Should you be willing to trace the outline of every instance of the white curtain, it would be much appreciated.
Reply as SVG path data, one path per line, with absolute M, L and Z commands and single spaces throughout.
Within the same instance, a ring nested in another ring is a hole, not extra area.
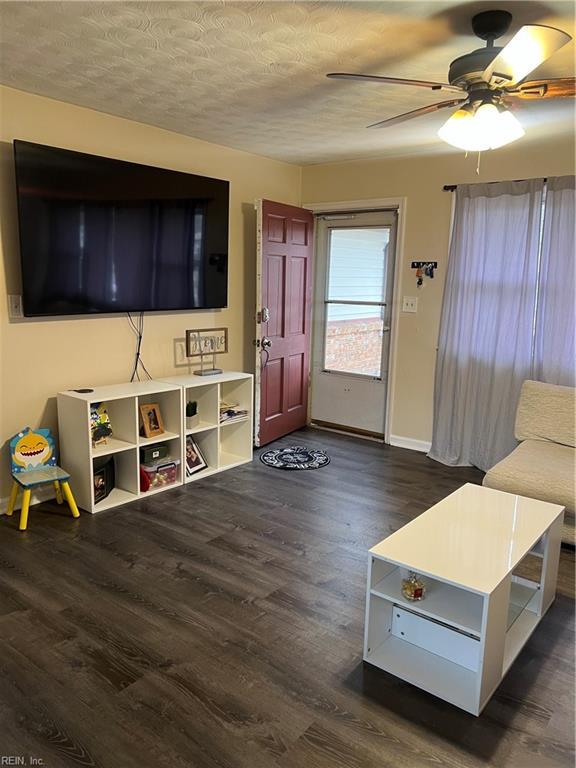
M 534 312 L 538 269 L 538 250 L 543 187 L 543 179 L 521 182 L 459 185 L 456 191 L 455 214 L 441 320 L 435 382 L 433 438 L 429 457 L 450 465 L 474 465 L 486 471 L 517 446 L 512 430 L 521 383 L 532 374 Z
M 575 368 L 576 362 L 575 333 L 576 284 L 575 265 L 576 258 L 575 213 L 576 205 L 574 176 L 550 178 L 547 185 L 541 256 L 540 280 L 537 303 L 535 346 L 534 351 L 534 379 L 549 383 L 576 386 Z

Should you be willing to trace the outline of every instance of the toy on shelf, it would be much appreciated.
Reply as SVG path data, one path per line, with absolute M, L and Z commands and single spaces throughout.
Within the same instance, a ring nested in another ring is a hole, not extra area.
M 51 483 L 55 488 L 57 502 L 61 504 L 64 496 L 74 517 L 79 517 L 79 512 L 68 482 L 71 476 L 57 465 L 57 456 L 54 440 L 49 429 L 39 429 L 33 430 L 28 426 L 13 437 L 9 444 L 10 448 L 11 466 L 13 482 L 6 515 L 12 516 L 20 487 L 23 491 L 22 505 L 19 526 L 19 530 L 26 530 L 28 517 L 31 492 L 33 488 Z
M 112 435 L 112 429 L 109 416 L 107 410 L 107 406 L 105 402 L 99 403 L 92 403 L 90 407 L 90 420 L 92 447 L 107 443 L 107 438 Z

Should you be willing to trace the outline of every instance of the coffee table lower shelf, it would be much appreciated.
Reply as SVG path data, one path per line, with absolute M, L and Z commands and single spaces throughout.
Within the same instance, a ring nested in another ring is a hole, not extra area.
M 472 711 L 471 707 L 475 697 L 477 682 L 477 674 L 472 671 L 397 637 L 391 636 L 364 659 L 366 661 L 466 711 Z

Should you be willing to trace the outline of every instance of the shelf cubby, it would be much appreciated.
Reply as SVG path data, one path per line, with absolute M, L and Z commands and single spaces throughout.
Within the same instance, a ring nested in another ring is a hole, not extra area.
M 396 604 L 414 611 L 423 616 L 440 621 L 457 629 L 480 638 L 483 605 L 482 596 L 473 594 L 450 584 L 427 577 L 425 579 L 426 588 L 425 599 L 417 602 L 410 601 L 402 595 L 402 580 L 408 578 L 409 570 L 395 566 L 390 572 L 376 582 L 371 589 L 371 593 L 386 598 Z
M 141 498 L 139 471 L 140 467 L 139 446 L 169 442 L 174 458 L 180 459 L 180 469 L 177 483 L 157 489 L 156 492 L 174 487 L 182 482 L 181 468 L 183 423 L 181 389 L 177 386 L 152 380 L 150 381 L 97 387 L 87 392 L 69 390 L 58 394 L 58 414 L 61 464 L 71 475 L 71 485 L 79 507 L 92 513 L 110 509 Z M 115 487 L 106 498 L 96 503 L 94 499 L 94 460 L 107 456 L 113 457 L 115 469 Z M 96 446 L 92 446 L 90 424 L 91 404 L 106 402 L 106 409 L 110 419 L 112 435 Z M 148 403 L 158 403 L 166 432 L 151 438 L 142 437 L 139 433 L 141 422 L 139 406 Z
M 220 454 L 219 465 L 221 468 L 238 465 L 250 460 L 252 455 L 251 434 L 251 424 L 249 418 L 242 421 L 221 425 L 220 436 Z
M 219 452 L 219 436 L 217 426 L 213 428 L 194 434 L 193 438 L 199 449 L 207 465 L 204 469 L 199 470 L 192 475 L 186 477 L 186 446 L 184 450 L 184 473 L 186 482 L 192 482 L 200 478 L 218 471 L 219 466 L 218 462 Z
M 186 429 L 186 434 L 194 434 L 218 426 L 219 404 L 219 395 L 218 388 L 211 384 L 203 384 L 196 386 L 184 386 L 184 412 L 188 401 L 195 401 L 197 404 L 197 412 L 199 416 L 199 424 L 195 427 L 191 429 Z
M 223 381 L 220 387 L 220 401 L 236 404 L 239 409 L 246 410 L 249 416 L 252 414 L 252 400 L 253 396 L 251 379 L 243 378 L 245 379 Z M 224 421 L 221 425 L 225 426 L 229 423 Z M 231 425 L 238 422 L 230 422 Z

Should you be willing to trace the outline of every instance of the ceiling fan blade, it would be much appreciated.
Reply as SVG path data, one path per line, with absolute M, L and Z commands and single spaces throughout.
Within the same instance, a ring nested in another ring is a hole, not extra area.
M 497 55 L 482 74 L 482 79 L 494 86 L 499 87 L 512 86 L 524 79 L 529 73 L 541 64 L 572 39 L 570 35 L 563 31 L 555 28 L 539 25 L 525 25 L 519 30 L 505 47 Z
M 366 126 L 369 128 L 373 128 L 388 127 L 441 109 L 456 106 L 461 104 L 467 100 L 465 97 L 460 99 L 453 99 L 437 103 L 416 109 L 376 123 Z
M 559 78 L 557 79 L 527 81 L 522 83 L 513 89 L 506 89 L 503 97 L 504 101 L 520 99 L 525 100 L 567 98 L 576 96 L 576 78 Z
M 377 82 L 390 84 L 414 86 L 428 88 L 432 90 L 449 90 L 455 92 L 462 93 L 464 89 L 445 83 L 440 83 L 432 81 L 407 79 L 398 78 L 374 75 L 369 75 L 349 73 L 329 73 L 325 76 L 331 79 L 360 81 L 369 82 Z

